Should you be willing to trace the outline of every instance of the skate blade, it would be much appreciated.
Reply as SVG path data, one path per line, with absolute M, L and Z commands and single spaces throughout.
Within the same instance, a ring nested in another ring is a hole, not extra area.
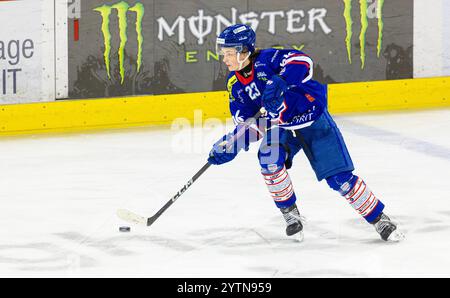
M 389 234 L 388 241 L 391 242 L 399 242 L 405 240 L 406 237 L 404 233 L 400 231 L 396 230 L 392 232 L 390 236 Z

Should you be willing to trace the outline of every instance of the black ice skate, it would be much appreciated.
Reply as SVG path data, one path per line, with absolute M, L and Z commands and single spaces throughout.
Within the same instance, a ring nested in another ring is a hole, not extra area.
M 402 232 L 398 231 L 397 226 L 395 223 L 393 223 L 389 217 L 383 213 L 381 213 L 372 223 L 374 226 L 376 231 L 380 234 L 381 238 L 385 241 L 399 241 L 403 240 L 405 236 Z
M 287 236 L 291 236 L 297 234 L 302 234 L 303 226 L 301 221 L 301 217 L 296 205 L 297 204 L 293 204 L 293 205 L 287 208 L 282 208 L 280 209 L 287 224 L 286 232 Z

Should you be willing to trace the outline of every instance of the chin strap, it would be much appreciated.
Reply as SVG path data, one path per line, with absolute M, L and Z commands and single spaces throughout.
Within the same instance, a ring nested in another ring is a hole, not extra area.
M 248 58 L 249 60 L 249 58 L 251 54 L 251 52 L 249 52 L 247 56 L 241 61 L 240 58 L 240 54 L 242 54 L 238 52 L 237 55 L 237 60 L 239 64 L 239 68 L 238 71 L 242 70 L 243 66 L 243 64 Z

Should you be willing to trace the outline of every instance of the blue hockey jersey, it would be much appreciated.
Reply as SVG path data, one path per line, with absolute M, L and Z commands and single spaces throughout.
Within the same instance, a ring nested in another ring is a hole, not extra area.
M 284 50 L 280 49 L 263 49 L 253 58 L 251 75 L 246 78 L 238 72 L 231 72 L 228 77 L 227 86 L 230 98 L 230 109 L 234 122 L 238 124 L 253 116 L 259 111 L 262 106 L 262 96 L 266 86 L 267 81 L 274 75 L 280 75 L 289 84 L 289 89 L 284 95 L 284 101 L 277 114 L 272 114 L 268 115 L 272 125 L 276 125 L 287 129 L 294 130 L 309 126 L 322 114 L 327 105 L 327 87 L 312 79 L 313 75 L 313 62 L 311 58 L 301 51 L 289 49 Z

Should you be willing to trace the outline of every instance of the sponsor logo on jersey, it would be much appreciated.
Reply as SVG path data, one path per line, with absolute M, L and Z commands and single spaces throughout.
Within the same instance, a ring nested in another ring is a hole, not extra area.
M 267 66 L 265 65 L 267 64 L 263 63 L 259 62 L 261 61 L 256 61 L 254 65 L 255 68 Z
M 242 93 L 244 93 L 244 91 L 242 88 L 237 91 L 237 96 L 242 104 L 243 102 L 244 104 L 244 96 L 243 98 Z
M 315 101 L 315 98 L 309 94 L 306 93 L 305 96 L 308 100 L 308 101 L 313 102 Z
M 257 76 L 259 79 L 263 79 L 267 77 L 268 76 L 265 72 L 261 71 L 263 72 L 257 72 Z
M 284 55 L 283 54 L 283 58 L 280 64 L 281 67 L 284 67 L 286 64 L 286 62 L 290 56 L 297 55 L 300 53 L 290 52 L 288 53 Z
M 272 64 L 274 62 L 280 51 L 278 50 L 276 50 L 271 60 Z
M 103 5 L 93 9 L 95 11 L 99 13 L 102 19 L 101 31 L 103 35 L 104 43 L 104 61 L 106 66 L 106 70 L 108 78 L 111 79 L 111 53 L 112 49 L 111 40 L 112 35 L 110 25 L 110 17 L 116 14 L 112 14 L 113 10 L 117 12 L 118 24 L 118 34 L 120 39 L 120 43 L 118 47 L 119 71 L 122 85 L 124 83 L 125 75 L 125 46 L 127 45 L 128 37 L 128 12 L 132 12 L 136 15 L 135 30 L 137 34 L 137 41 L 138 45 L 136 62 L 137 66 L 137 72 L 139 72 L 142 65 L 142 58 L 143 42 L 144 42 L 142 21 L 145 13 L 145 9 L 143 4 L 138 2 L 134 6 L 130 6 L 127 2 L 122 1 L 112 5 Z
M 236 125 L 242 123 L 246 122 L 245 121 L 243 117 L 241 116 L 240 115 L 240 110 L 237 110 L 235 114 L 235 115 L 232 116 L 233 119 Z
M 236 99 L 233 97 L 232 90 L 233 85 L 237 82 L 237 78 L 234 74 L 232 77 L 231 76 L 227 83 L 227 89 L 229 94 L 230 100 L 230 102 L 232 102 Z
M 301 115 L 294 116 L 291 122 L 291 124 L 299 124 L 307 122 L 312 121 L 312 120 L 314 113 L 308 111 L 308 112 Z

